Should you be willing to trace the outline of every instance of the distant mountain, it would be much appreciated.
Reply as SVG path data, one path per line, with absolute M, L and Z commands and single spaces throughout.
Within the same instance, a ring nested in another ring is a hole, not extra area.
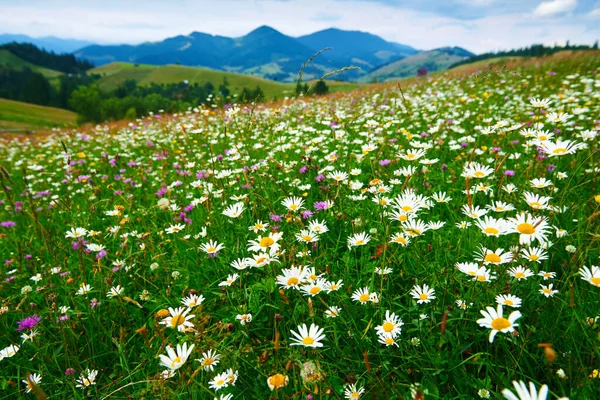
M 333 49 L 329 52 L 322 55 L 359 66 L 364 69 L 369 70 L 388 62 L 416 54 L 419 51 L 409 46 L 388 42 L 375 35 L 369 33 L 358 31 L 348 31 L 332 28 L 296 38 L 299 42 L 316 51 L 329 46 Z
M 411 76 L 415 76 L 420 68 L 426 68 L 428 72 L 434 72 L 447 69 L 455 63 L 473 56 L 474 54 L 460 47 L 444 47 L 428 51 L 424 51 L 403 59 L 391 62 L 372 71 L 360 78 L 361 82 L 370 82 L 374 80 L 381 82 Z
M 26 35 L 14 34 L 0 34 L 0 45 L 12 42 L 23 43 L 30 43 L 35 45 L 40 48 L 60 54 L 65 53 L 71 53 L 77 50 L 90 45 L 94 43 L 88 41 L 73 39 L 64 39 L 51 36 L 35 38 Z
M 361 66 L 361 71 L 349 71 L 337 76 L 339 78 L 352 79 L 360 77 L 370 70 L 387 62 L 414 54 L 418 51 L 409 46 L 388 42 L 374 35 L 364 32 L 329 29 L 297 38 L 290 37 L 268 26 L 262 26 L 237 39 L 195 32 L 185 36 L 181 35 L 158 42 L 129 45 L 108 46 L 94 45 L 83 48 L 75 52 L 76 57 L 86 59 L 98 65 L 102 65 L 113 62 L 124 62 L 159 65 L 176 64 L 205 67 L 233 72 L 251 74 L 275 80 L 292 82 L 296 79 L 301 65 L 317 51 L 325 47 L 335 48 L 318 56 L 305 70 L 303 76 L 308 79 L 317 78 L 328 72 L 350 65 Z

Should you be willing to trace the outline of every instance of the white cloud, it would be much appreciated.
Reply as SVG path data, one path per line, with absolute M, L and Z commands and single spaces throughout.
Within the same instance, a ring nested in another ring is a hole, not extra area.
M 0 0 L 0 15 L 10 16 L 2 20 L 0 31 L 26 34 L 35 37 L 53 35 L 58 37 L 87 39 L 99 43 L 139 43 L 145 41 L 157 41 L 177 35 L 185 35 L 195 31 L 234 37 L 242 36 L 261 25 L 268 25 L 289 36 L 299 36 L 332 27 L 349 30 L 366 31 L 386 39 L 425 50 L 445 46 L 460 46 L 476 53 L 522 47 L 535 43 L 550 43 L 568 38 L 571 42 L 592 44 L 600 34 L 600 26 L 582 24 L 580 18 L 568 15 L 550 20 L 535 18 L 529 13 L 514 13 L 502 15 L 491 15 L 466 22 L 449 16 L 359 0 L 296 0 L 280 1 L 258 0 L 249 1 L 235 0 L 203 1 L 177 0 L 167 3 L 150 0 L 140 0 L 91 2 L 70 0 L 31 0 L 37 4 L 15 0 L 10 6 L 7 0 Z M 477 0 L 480 5 L 490 0 Z
M 534 15 L 542 17 L 553 16 L 571 11 L 575 8 L 577 4 L 577 0 L 551 0 L 553 1 L 543 2 L 538 5 L 534 11 Z

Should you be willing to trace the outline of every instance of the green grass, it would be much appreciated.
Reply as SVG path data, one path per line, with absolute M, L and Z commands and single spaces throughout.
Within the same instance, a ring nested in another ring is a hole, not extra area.
M 257 85 L 261 87 L 267 99 L 290 97 L 294 95 L 294 84 L 276 82 L 252 76 L 203 68 L 174 65 L 159 66 L 140 64 L 136 67 L 133 63 L 115 62 L 91 70 L 88 72 L 103 75 L 99 82 L 100 88 L 107 91 L 115 89 L 127 80 L 135 80 L 141 85 L 178 83 L 187 80 L 191 83 L 202 85 L 210 81 L 217 88 L 225 78 L 232 93 L 240 93 L 243 87 L 254 89 Z M 357 84 L 347 83 L 328 82 L 331 92 L 352 90 L 361 86 Z
M 598 126 L 600 107 L 595 89 L 600 57 L 594 53 L 525 61 L 500 71 L 451 78 L 442 74 L 416 80 L 417 84 L 371 86 L 372 90 L 226 110 L 208 108 L 176 115 L 153 116 L 120 126 L 96 126 L 70 135 L 62 133 L 34 142 L 2 142 L 0 148 L 0 257 L 5 269 L 0 285 L 0 369 L 0 398 L 26 397 L 23 381 L 29 372 L 42 376 L 39 386 L 50 398 L 214 399 L 231 393 L 234 399 L 343 399 L 345 390 L 364 388 L 363 399 L 476 399 L 488 393 L 491 399 L 502 399 L 502 391 L 520 380 L 550 387 L 550 398 L 600 399 L 598 380 L 590 378 L 600 367 L 599 257 L 600 185 Z M 322 329 L 321 347 L 300 346 L 293 333 L 312 323 Z M 496 307 L 499 295 L 519 297 L 518 309 L 503 301 L 502 315 L 486 326 L 481 312 Z M 186 344 L 191 354 L 162 363 L 168 348 Z M 285 374 L 287 385 L 271 392 L 267 378 Z M 548 105 L 535 108 L 529 99 L 547 99 Z M 164 380 L 161 373 L 169 368 L 175 375 Z M 208 351 L 218 354 L 209 365 L 206 359 Z M 424 284 L 435 292 L 420 296 Z
M 3 65 L 7 66 L 10 68 L 19 70 L 27 67 L 36 72 L 40 73 L 49 79 L 56 78 L 62 74 L 62 72 L 57 71 L 36 65 L 22 59 L 7 50 L 0 49 L 0 66 Z
M 0 99 L 0 129 L 9 129 L 38 130 L 41 128 L 55 127 L 70 128 L 76 126 L 76 121 L 77 115 L 70 111 L 52 107 L 41 106 L 12 100 Z

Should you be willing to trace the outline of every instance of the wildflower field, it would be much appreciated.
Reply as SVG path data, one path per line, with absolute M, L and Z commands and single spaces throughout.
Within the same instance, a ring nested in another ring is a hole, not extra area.
M 276 104 L 197 109 L 178 115 L 155 115 L 112 131 L 103 126 L 70 134 L 58 132 L 46 138 L 0 142 L 0 258 L 3 264 L 0 285 L 0 399 L 22 398 L 346 399 L 600 398 L 600 202 L 598 136 L 600 125 L 600 55 L 582 53 L 456 77 L 433 76 L 402 87 L 389 85 L 314 99 L 289 99 Z

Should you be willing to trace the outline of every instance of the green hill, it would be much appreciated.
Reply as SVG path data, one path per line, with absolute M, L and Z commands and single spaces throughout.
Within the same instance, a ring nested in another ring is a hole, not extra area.
M 294 95 L 294 85 L 289 83 L 281 83 L 252 76 L 203 68 L 177 65 L 167 65 L 161 66 L 142 64 L 137 65 L 123 62 L 114 62 L 87 71 L 92 74 L 98 74 L 102 76 L 98 83 L 102 90 L 109 91 L 115 89 L 127 80 L 135 80 L 138 85 L 177 83 L 186 80 L 190 83 L 195 83 L 202 85 L 209 82 L 218 87 L 226 78 L 231 93 L 240 93 L 244 87 L 252 89 L 259 85 L 267 99 L 278 98 Z M 328 82 L 331 92 L 351 90 L 361 85 L 355 84 Z
M 447 47 L 421 52 L 416 54 L 390 63 L 374 70 L 360 79 L 363 82 L 369 82 L 375 80 L 381 81 L 392 80 L 417 75 L 417 71 L 421 68 L 426 68 L 429 73 L 444 70 L 456 63 L 469 57 L 472 53 L 457 47 L 451 48 Z
M 33 71 L 40 73 L 49 79 L 58 77 L 63 74 L 61 72 L 46 68 L 33 64 L 18 57 L 9 51 L 4 49 L 0 49 L 0 66 L 7 66 L 8 68 L 20 70 L 24 68 L 29 68 Z
M 5 129 L 34 130 L 39 130 L 40 128 L 57 127 L 67 128 L 76 126 L 77 114 L 67 110 L 51 107 L 41 106 L 12 100 L 0 99 L 0 130 Z

